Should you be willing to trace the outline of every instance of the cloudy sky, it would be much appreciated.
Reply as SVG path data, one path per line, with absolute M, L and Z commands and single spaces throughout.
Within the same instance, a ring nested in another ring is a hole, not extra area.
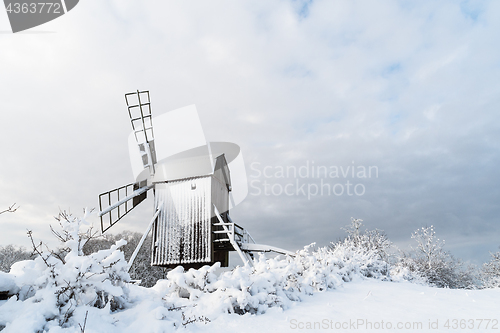
M 500 80 L 500 1 L 178 1 L 82 0 L 71 12 L 49 23 L 18 34 L 12 34 L 6 12 L 0 10 L 0 209 L 15 203 L 21 206 L 16 213 L 0 215 L 0 246 L 12 243 L 27 246 L 26 229 L 34 230 L 36 239 L 51 240 L 49 225 L 61 209 L 80 216 L 84 207 L 97 207 L 99 193 L 133 182 L 126 144 L 130 126 L 123 94 L 137 89 L 150 91 L 155 116 L 191 104 L 196 104 L 208 140 L 229 141 L 241 145 L 250 185 L 248 198 L 231 212 L 233 220 L 247 228 L 258 242 L 295 250 L 314 241 L 323 246 L 345 235 L 341 229 L 354 217 L 363 219 L 365 227 L 383 229 L 394 243 L 404 248 L 411 244 L 410 233 L 420 227 L 434 225 L 438 235 L 446 240 L 446 248 L 458 257 L 480 263 L 500 246 L 499 200 Z M 149 199 L 115 228 L 142 231 L 151 217 L 153 202 Z M 357 173 L 372 166 L 372 174 Z M 311 172 L 328 169 L 319 176 Z

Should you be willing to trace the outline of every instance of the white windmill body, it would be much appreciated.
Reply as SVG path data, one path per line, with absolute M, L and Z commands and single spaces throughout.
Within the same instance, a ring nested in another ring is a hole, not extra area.
M 144 240 L 151 230 L 153 239 L 151 264 L 156 266 L 171 267 L 182 265 L 186 267 L 199 267 L 219 261 L 223 267 L 228 265 L 228 251 L 237 251 L 245 264 L 252 264 L 250 251 L 273 251 L 286 254 L 292 254 L 287 251 L 268 246 L 256 244 L 246 230 L 231 221 L 228 211 L 244 199 L 248 192 L 243 161 L 239 147 L 235 144 L 224 142 L 207 142 L 196 109 L 194 105 L 168 112 L 153 119 L 148 91 L 125 94 L 133 131 L 128 139 L 130 156 L 135 182 L 99 195 L 101 224 L 102 233 L 106 231 L 146 198 L 147 192 L 152 188 L 154 195 L 155 213 L 129 264 L 131 265 Z M 231 179 L 236 181 L 232 184 Z

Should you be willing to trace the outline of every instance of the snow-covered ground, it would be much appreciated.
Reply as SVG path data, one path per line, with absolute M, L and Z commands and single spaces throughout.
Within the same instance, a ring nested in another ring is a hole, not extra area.
M 308 332 L 382 332 L 386 331 L 419 332 L 500 332 L 500 289 L 478 290 L 454 290 L 429 287 L 404 282 L 398 283 L 367 279 L 347 283 L 335 290 L 317 293 L 293 304 L 291 308 L 283 311 L 279 308 L 272 308 L 262 315 L 245 315 L 236 317 L 232 315 L 223 315 L 207 325 L 199 324 L 188 327 L 187 332 L 295 332 L 299 331 Z M 492 320 L 486 328 L 488 318 Z
M 335 289 L 307 296 L 300 302 L 294 302 L 286 311 L 279 307 L 270 308 L 263 314 L 220 314 L 208 322 L 198 321 L 179 328 L 180 332 L 324 332 L 332 331 L 373 332 L 389 331 L 428 332 L 494 332 L 500 330 L 500 289 L 476 290 L 456 290 L 436 288 L 403 282 L 400 283 L 358 278 Z M 86 332 L 145 332 L 169 332 L 175 329 L 168 317 L 169 311 L 165 309 L 160 297 L 154 297 L 153 292 L 149 289 L 150 297 L 144 297 L 140 303 L 129 309 L 112 313 L 107 309 L 90 309 L 86 324 Z M 7 328 L 4 332 L 30 332 L 30 329 L 23 331 L 16 326 L 15 330 Z M 77 313 L 83 326 L 84 320 L 83 309 Z M 79 332 L 77 328 L 64 330 L 66 332 Z M 7 301 L 0 301 L 0 314 L 3 306 Z M 148 290 L 140 287 L 144 293 Z

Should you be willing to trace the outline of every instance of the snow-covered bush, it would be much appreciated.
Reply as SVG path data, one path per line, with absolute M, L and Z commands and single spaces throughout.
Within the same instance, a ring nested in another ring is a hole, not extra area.
M 339 260 L 333 256 L 332 252 L 325 248 L 311 253 L 309 246 L 292 257 L 279 257 L 268 259 L 262 254 L 255 262 L 254 267 L 247 266 L 237 267 L 218 276 L 215 273 L 220 266 L 219 262 L 212 266 L 205 266 L 197 270 L 191 269 L 184 273 L 183 267 L 178 267 L 168 273 L 166 280 L 161 280 L 152 288 L 162 294 L 170 307 L 181 307 L 195 304 L 199 308 L 207 309 L 206 315 L 211 316 L 226 312 L 242 314 L 247 312 L 256 314 L 265 312 L 269 307 L 276 307 L 288 308 L 292 301 L 299 301 L 304 295 L 309 295 L 316 291 L 322 291 L 335 288 L 341 284 L 342 280 L 339 274 Z
M 396 262 L 392 264 L 390 272 L 391 280 L 396 282 L 407 281 L 417 284 L 424 285 L 429 285 L 427 278 L 420 272 L 418 267 L 414 259 L 411 255 L 403 251 L 399 251 L 399 255 L 397 258 Z
M 13 276 L 9 274 L 2 272 L 0 272 L 0 293 L 3 297 L 3 295 L 9 296 L 7 295 L 12 295 L 18 292 L 19 290 L 15 282 L 15 280 Z
M 360 274 L 366 277 L 373 277 L 385 279 L 389 277 L 391 250 L 392 245 L 385 234 L 378 229 L 361 231 L 362 224 L 362 220 L 351 218 L 351 224 L 344 228 L 348 235 L 345 239 L 331 244 L 330 248 L 334 256 L 339 259 L 339 265 L 343 266 L 343 280 L 350 281 L 352 275 Z
M 12 324 L 11 331 L 16 331 L 16 325 L 24 325 L 30 323 L 45 330 L 54 326 L 75 326 L 71 318 L 76 308 L 80 306 L 88 306 L 102 308 L 107 307 L 111 309 L 122 308 L 127 302 L 127 283 L 129 276 L 126 270 L 126 262 L 119 247 L 124 245 L 125 241 L 118 242 L 109 249 L 85 256 L 81 250 L 92 233 L 91 228 L 84 232 L 80 231 L 82 226 L 88 226 L 86 219 L 88 211 L 81 220 L 65 213 L 61 213 L 58 218 L 62 232 L 52 231 L 63 243 L 60 249 L 53 251 L 47 248 L 43 250 L 43 244 L 35 245 L 30 232 L 34 250 L 38 255 L 34 260 L 28 260 L 15 263 L 12 267 L 9 275 L 14 277 L 14 281 L 19 289 L 18 293 L 2 306 L 2 312 L 11 314 L 7 316 L 0 315 L 0 326 L 8 326 Z M 15 311 L 22 308 L 24 311 Z
M 161 294 L 166 302 L 168 308 L 182 308 L 192 317 L 200 314 L 200 309 L 206 309 L 201 312 L 209 318 L 225 312 L 242 314 L 247 313 L 259 314 L 264 312 L 271 307 L 288 308 L 293 301 L 300 301 L 304 296 L 330 289 L 334 289 L 351 279 L 369 277 L 373 278 L 388 279 L 388 263 L 380 259 L 379 253 L 375 249 L 370 251 L 363 247 L 359 248 L 348 242 L 335 243 L 330 247 L 324 247 L 314 250 L 314 244 L 307 246 L 293 256 L 266 258 L 262 253 L 252 266 L 237 267 L 218 276 L 215 273 L 219 267 L 218 263 L 212 266 L 206 266 L 197 270 L 191 269 L 185 272 L 182 267 L 178 267 L 167 274 L 167 279 L 159 281 L 152 289 Z M 195 306 L 197 310 L 189 313 L 189 308 Z
M 491 253 L 491 260 L 483 265 L 482 270 L 482 278 L 483 286 L 487 288 L 500 288 L 500 251 L 495 253 Z

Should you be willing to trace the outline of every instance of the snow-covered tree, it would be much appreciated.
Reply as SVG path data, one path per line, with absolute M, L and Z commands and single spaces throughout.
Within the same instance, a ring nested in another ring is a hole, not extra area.
M 411 238 L 417 242 L 417 247 L 414 249 L 417 254 L 417 258 L 421 265 L 425 270 L 430 271 L 434 270 L 441 265 L 448 257 L 448 253 L 443 250 L 443 247 L 446 241 L 438 239 L 432 225 L 429 227 L 418 229 L 412 234 Z
M 482 270 L 482 278 L 483 286 L 487 288 L 500 288 L 500 251 L 495 253 L 491 253 L 491 260 L 483 265 Z
M 17 247 L 13 245 L 8 245 L 6 246 L 0 246 L 0 271 L 9 272 L 12 265 L 19 261 L 31 259 L 33 256 L 31 252 L 26 250 L 24 247 Z
M 455 258 L 448 252 L 443 249 L 445 241 L 438 238 L 433 226 L 419 228 L 412 234 L 411 238 L 415 240 L 418 245 L 409 253 L 403 253 L 397 265 L 407 269 L 412 272 L 425 278 L 428 283 L 437 287 L 456 288 L 475 288 L 476 283 L 475 270 L 474 266 L 465 267 L 461 261 Z

